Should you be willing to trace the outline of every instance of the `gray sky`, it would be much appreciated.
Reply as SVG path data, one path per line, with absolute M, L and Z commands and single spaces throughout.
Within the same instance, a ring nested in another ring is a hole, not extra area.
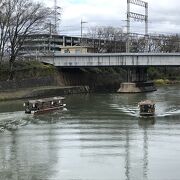
M 88 27 L 89 28 L 93 26 L 111 26 L 123 28 L 126 32 L 126 6 L 127 0 L 57 0 L 58 6 L 62 7 L 62 13 L 61 22 L 59 28 L 61 34 L 76 35 L 80 35 L 80 23 L 81 19 L 85 21 L 89 23 L 83 24 L 83 32 L 88 31 Z M 166 33 L 164 34 L 179 33 L 180 31 L 180 1 L 176 0 L 147 0 L 149 7 L 149 33 Z M 131 32 L 138 33 L 144 33 L 144 23 L 138 22 L 131 20 L 132 23 Z M 131 11 L 139 13 L 144 13 L 144 7 L 139 7 L 135 5 L 131 5 Z M 49 6 L 53 6 L 53 0 L 46 0 L 46 2 Z

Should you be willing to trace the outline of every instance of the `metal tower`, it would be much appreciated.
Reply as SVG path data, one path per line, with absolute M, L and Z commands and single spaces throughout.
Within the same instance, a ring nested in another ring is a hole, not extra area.
M 57 0 L 54 0 L 54 32 L 57 33 Z
M 127 0 L 127 37 L 126 52 L 129 52 L 130 50 L 130 40 L 129 42 L 130 38 L 129 39 L 130 35 L 130 18 L 135 19 L 133 20 L 137 20 L 144 21 L 145 23 L 145 35 L 147 38 L 148 34 L 148 3 L 140 0 Z M 130 4 L 133 4 L 139 6 L 144 7 L 145 11 L 145 14 L 141 14 L 133 12 L 130 11 Z
M 59 1 L 55 0 L 54 1 L 54 31 L 56 35 L 58 32 L 58 24 L 60 20 L 61 12 L 61 7 L 59 7 L 57 3 Z

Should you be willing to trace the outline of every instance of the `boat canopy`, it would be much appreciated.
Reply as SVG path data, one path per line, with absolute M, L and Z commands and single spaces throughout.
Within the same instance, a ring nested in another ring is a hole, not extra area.
M 46 98 L 34 100 L 29 100 L 28 103 L 33 104 L 39 103 L 43 103 L 55 101 L 63 100 L 66 98 L 62 97 L 55 97 L 51 98 Z
M 152 101 L 150 100 L 147 100 L 139 102 L 139 106 L 149 105 L 154 106 L 156 104 Z

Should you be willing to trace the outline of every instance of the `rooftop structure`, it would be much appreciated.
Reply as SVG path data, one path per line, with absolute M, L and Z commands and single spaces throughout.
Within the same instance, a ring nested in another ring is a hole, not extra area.
M 61 46 L 61 53 L 74 53 L 72 54 L 81 53 L 93 53 L 97 50 L 93 47 L 89 46 Z

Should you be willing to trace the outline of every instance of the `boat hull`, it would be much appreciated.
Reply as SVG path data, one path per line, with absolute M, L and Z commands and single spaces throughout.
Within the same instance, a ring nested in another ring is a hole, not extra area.
M 48 113 L 59 110 L 63 110 L 64 108 L 64 106 L 57 106 L 59 107 L 46 108 L 47 109 L 38 110 L 34 111 L 26 112 L 26 114 L 31 114 L 36 115 Z
M 154 116 L 156 114 L 154 113 L 140 113 L 140 116 L 145 116 L 143 117 L 150 116 Z

